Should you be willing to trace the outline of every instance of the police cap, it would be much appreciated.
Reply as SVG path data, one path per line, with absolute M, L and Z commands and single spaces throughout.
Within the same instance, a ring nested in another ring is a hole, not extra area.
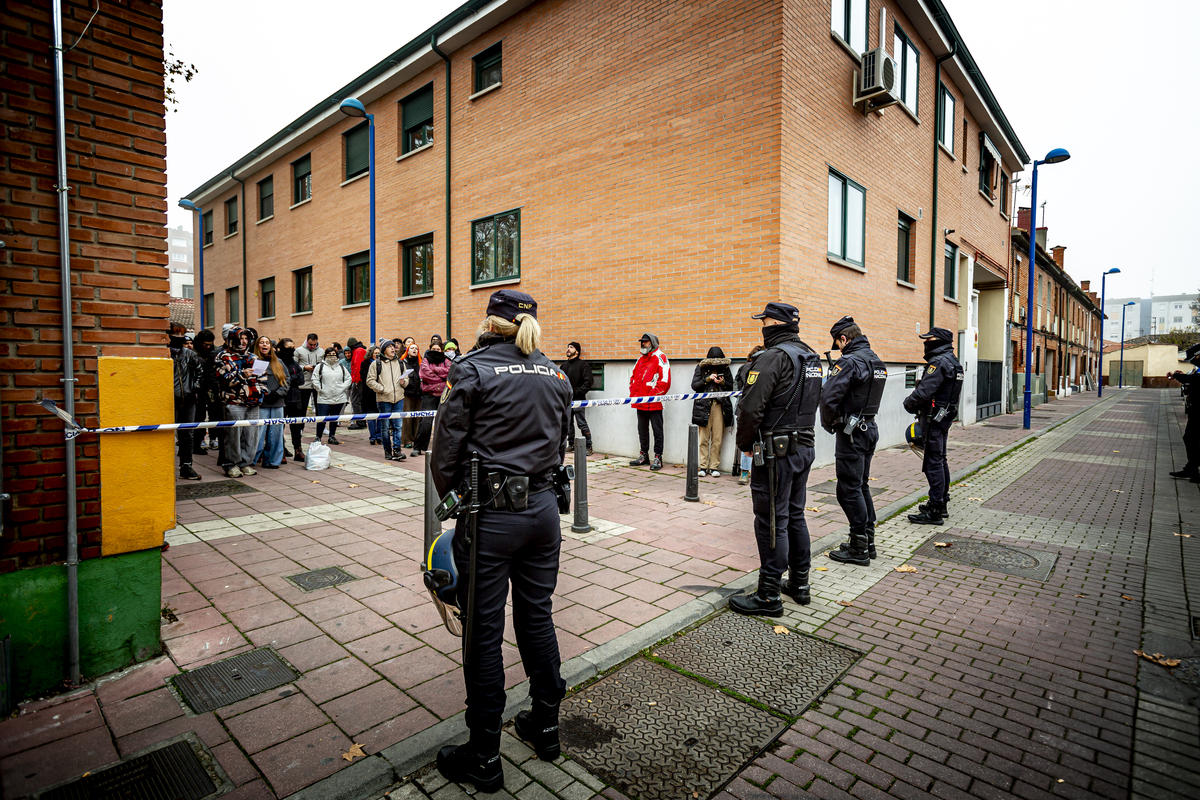
M 752 315 L 752 319 L 760 319 L 768 318 L 784 322 L 794 322 L 798 321 L 799 313 L 798 309 L 790 304 L 775 302 L 768 302 L 762 312 L 758 314 Z
M 832 339 L 836 341 L 839 336 L 846 328 L 856 324 L 852 316 L 843 316 L 831 327 L 830 332 Z
M 946 329 L 938 327 L 933 327 L 926 333 L 918 335 L 922 339 L 935 339 L 952 343 L 954 338 L 952 333 Z
M 1200 356 L 1200 342 L 1187 348 L 1184 356 L 1179 359 L 1181 361 L 1188 362 L 1197 357 Z
M 516 290 L 502 289 L 493 293 L 490 297 L 486 312 L 487 316 L 496 316 L 514 322 L 519 314 L 528 314 L 533 317 L 537 318 L 537 303 L 531 295 Z

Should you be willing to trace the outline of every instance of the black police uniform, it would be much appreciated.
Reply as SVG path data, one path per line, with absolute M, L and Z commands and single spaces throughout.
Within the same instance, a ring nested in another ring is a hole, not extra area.
M 847 518 L 850 531 L 850 540 L 840 552 L 854 554 L 852 562 L 875 557 L 874 533 L 876 516 L 869 485 L 871 465 L 879 437 L 876 421 L 887 379 L 886 366 L 872 350 L 866 335 L 859 335 L 847 343 L 822 390 L 820 411 L 822 428 L 835 434 L 835 463 L 837 483 L 837 499 Z M 847 316 L 837 323 L 830 332 L 835 338 L 854 321 Z M 853 416 L 860 421 L 848 433 L 846 429 Z M 835 553 L 837 561 L 846 558 Z
M 946 512 L 946 498 L 950 477 L 946 453 L 947 434 L 953 424 L 962 388 L 964 370 L 953 352 L 953 337 L 947 329 L 933 328 L 930 333 L 924 334 L 926 367 L 915 389 L 903 402 L 905 410 L 918 416 L 925 436 L 923 471 L 928 480 L 930 501 L 926 511 L 919 515 L 908 515 L 911 522 L 940 524 Z
M 1187 421 L 1183 437 L 1187 461 L 1182 470 L 1170 473 L 1173 478 L 1190 478 L 1193 482 L 1200 483 L 1200 370 L 1195 369 L 1190 373 L 1176 372 L 1172 377 L 1183 386 L 1185 410 Z M 1200 368 L 1200 343 L 1189 348 L 1186 353 L 1189 363 Z
M 571 387 L 565 375 L 539 350 L 525 356 L 511 339 L 484 333 L 477 348 L 454 362 L 437 412 L 430 467 L 439 494 L 465 483 L 471 454 L 479 453 L 482 477 L 490 473 L 529 477 L 528 506 L 523 511 L 497 510 L 486 491 L 480 499 L 488 501 L 478 513 L 476 573 L 471 576 L 466 534 L 467 514 L 458 518 L 455 539 L 455 561 L 460 575 L 459 604 L 465 604 L 470 580 L 476 581 L 471 658 L 465 669 L 467 724 L 471 731 L 469 747 L 482 763 L 494 758 L 494 773 L 461 752 L 456 762 L 452 748 L 446 748 L 437 760 L 441 769 L 446 756 L 451 779 L 473 781 L 480 790 L 495 791 L 500 787 L 487 788 L 470 769 L 485 769 L 481 774 L 500 774 L 499 735 L 506 698 L 501 644 L 505 625 L 505 604 L 510 580 L 513 587 L 513 625 L 535 709 L 551 709 L 556 726 L 558 705 L 565 690 L 550 603 L 558 577 L 561 537 L 558 503 L 551 486 L 551 472 L 562 464 L 570 422 Z
M 755 463 L 750 474 L 755 534 L 761 562 L 758 591 L 753 595 L 731 597 L 730 608 L 739 613 L 781 617 L 782 611 L 781 590 L 804 603 L 808 602 L 808 573 L 811 561 L 810 540 L 804 512 L 807 479 L 814 459 L 814 432 L 821 377 L 819 357 L 798 335 L 796 308 L 772 302 L 764 314 L 780 314 L 790 321 L 762 329 L 766 348 L 755 355 L 748 368 L 745 391 L 738 405 L 736 442 L 739 452 L 750 452 L 761 442 L 766 464 Z M 773 454 L 775 487 L 771 487 L 769 459 Z M 788 587 L 780 587 L 784 568 L 789 571 Z M 772 546 L 771 507 L 773 502 L 775 530 Z

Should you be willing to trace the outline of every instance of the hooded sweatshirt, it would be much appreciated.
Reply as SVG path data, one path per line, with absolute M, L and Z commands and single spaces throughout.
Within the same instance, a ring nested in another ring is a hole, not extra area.
M 661 395 L 667 394 L 670 388 L 671 381 L 669 360 L 659 348 L 659 339 L 654 335 L 648 333 L 643 335 L 650 340 L 650 352 L 640 357 L 634 367 L 630 382 L 630 397 Z M 632 404 L 636 410 L 662 410 L 663 406 L 658 402 Z
M 560 368 L 567 376 L 572 388 L 572 400 L 585 400 L 588 393 L 594 387 L 594 378 L 590 364 L 582 358 L 581 346 L 576 342 L 570 342 L 569 345 L 574 347 L 577 353 L 576 358 L 569 358 L 561 364 Z
M 243 328 L 235 326 L 228 331 L 225 347 L 216 353 L 216 376 L 222 402 L 227 405 L 255 407 L 260 404 L 262 395 L 261 378 L 252 374 L 247 377 L 243 371 L 253 366 L 254 357 L 239 343 Z

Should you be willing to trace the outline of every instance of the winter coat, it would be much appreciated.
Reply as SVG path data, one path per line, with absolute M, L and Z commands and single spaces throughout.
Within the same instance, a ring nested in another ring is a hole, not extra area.
M 246 352 L 238 343 L 242 328 L 236 327 L 230 329 L 226 345 L 216 353 L 216 366 L 215 371 L 220 395 L 219 399 L 226 405 L 253 407 L 260 405 L 262 392 L 261 379 L 253 374 L 246 376 L 243 371 L 252 367 L 255 356 Z
M 651 352 L 640 357 L 634 367 L 630 382 L 629 397 L 637 397 L 667 394 L 671 386 L 670 365 L 668 359 L 658 346 L 658 338 L 652 334 L 645 334 L 651 341 Z M 663 406 L 660 402 L 632 403 L 633 408 L 640 410 L 662 410 Z
M 366 355 L 366 347 L 359 343 L 353 346 L 350 359 L 351 365 L 352 383 L 358 383 L 361 381 L 361 365 Z
M 734 390 L 732 374 L 730 368 L 731 359 L 725 357 L 720 347 L 711 347 L 706 358 L 696 366 L 691 383 L 692 390 L 696 392 L 721 392 Z M 709 423 L 711 407 L 714 402 L 719 402 L 725 428 L 731 427 L 733 420 L 733 406 L 731 398 L 723 398 L 718 401 L 710 400 L 696 400 L 693 405 L 692 424 L 705 428 Z M 720 376 L 724 379 L 722 383 L 708 380 L 709 375 Z
M 324 348 L 319 347 L 310 351 L 306 344 L 296 348 L 295 357 L 296 362 L 303 372 L 304 379 L 301 389 L 313 389 L 312 377 L 313 371 L 304 371 L 303 368 L 307 366 L 311 366 L 315 368 L 318 364 L 323 363 L 324 357 Z
M 323 362 L 313 369 L 314 385 L 318 392 L 317 403 L 331 405 L 344 404 L 349 401 L 348 391 L 352 382 L 350 373 L 340 363 L 331 366 L 327 362 Z
M 178 348 L 171 347 L 174 373 L 174 387 L 175 391 L 174 402 L 176 408 L 189 408 L 195 405 L 199 396 L 204 367 L 204 360 L 195 352 L 182 346 Z
M 371 389 L 377 402 L 392 403 L 402 403 L 406 391 L 406 387 L 418 380 L 417 376 L 401 377 L 407 368 L 405 360 L 395 358 L 389 359 L 381 357 L 374 361 L 366 379 L 367 387 Z
M 363 413 L 378 413 L 378 409 L 377 400 L 374 392 L 370 390 L 367 381 L 371 367 L 376 363 L 376 359 L 365 357 L 359 368 L 359 383 L 365 388 L 361 395 L 361 408 Z
M 408 383 L 404 390 L 405 397 L 420 398 L 422 393 L 419 376 L 419 372 L 421 365 L 421 358 L 414 356 L 403 358 L 404 369 L 412 369 L 412 374 Z
M 301 390 L 307 376 L 301 369 L 293 354 L 293 359 L 288 360 L 280 356 L 280 361 L 284 366 L 288 373 L 288 389 L 285 399 L 285 403 L 289 405 L 299 405 L 301 402 Z
M 284 404 L 289 388 L 287 384 L 281 384 L 275 375 L 272 369 L 268 368 L 264 374 L 258 379 L 260 384 L 264 387 L 260 405 L 266 408 L 281 408 Z
M 427 396 L 440 397 L 445 387 L 452 360 L 442 357 L 441 363 L 435 363 L 438 354 L 431 351 L 426 353 L 420 367 L 419 372 L 422 393 Z
M 592 389 L 594 385 L 594 378 L 590 364 L 579 356 L 565 361 L 560 365 L 560 369 L 567 376 L 572 388 L 572 400 L 585 400 L 587 395 Z

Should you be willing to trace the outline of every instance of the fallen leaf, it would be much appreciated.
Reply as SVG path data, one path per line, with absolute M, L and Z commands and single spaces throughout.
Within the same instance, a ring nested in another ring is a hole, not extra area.
M 934 545 L 939 548 L 952 546 L 953 542 L 935 542 Z
M 1129 601 L 1133 601 L 1131 600 L 1135 599 L 1125 594 L 1121 595 L 1122 599 Z
M 335 464 L 334 466 L 340 467 L 344 467 L 346 465 L 344 464 Z
M 1134 654 L 1161 666 L 1172 667 L 1178 666 L 1182 661 L 1177 658 L 1170 658 L 1160 653 L 1148 654 L 1141 650 L 1134 650 Z
M 365 757 L 365 752 L 360 744 L 354 743 L 347 753 L 342 754 L 342 758 L 348 761 L 352 761 L 356 757 Z
M 828 567 L 816 567 L 815 570 L 818 571 L 828 571 Z
M 1120 451 L 1118 450 L 1114 450 L 1111 452 L 1116 453 L 1120 453 Z
M 650 706 L 656 706 L 657 704 L 657 702 L 652 701 L 647 704 Z
M 311 483 L 315 484 L 319 484 L 321 482 L 318 480 L 312 480 Z
M 357 484 L 350 484 L 349 483 L 348 488 L 357 488 L 360 486 Z
M 630 493 L 640 493 L 640 490 L 630 490 Z
M 1087 596 L 1083 594 L 1076 594 L 1075 597 L 1079 598 L 1083 598 Z
M 817 507 L 805 507 L 806 512 L 807 511 L 811 511 L 815 513 L 821 513 L 821 509 Z
M 840 600 L 836 603 L 845 607 L 855 607 L 851 601 Z
M 718 504 L 714 501 L 701 501 L 702 503 L 713 506 L 717 505 Z
M 1174 533 L 1173 535 L 1177 537 L 1184 538 L 1193 538 L 1193 534 L 1188 534 Z
M 905 564 L 894 568 L 894 571 L 908 573 L 914 573 L 918 571 L 915 567 Z
M 968 499 L 972 501 L 974 501 L 983 502 L 983 498 L 977 497 L 969 497 Z
M 773 629 L 775 634 L 786 635 L 790 633 L 788 629 L 781 625 L 776 625 Z
M 1124 491 L 1120 490 L 1113 490 L 1113 492 L 1117 493 L 1121 493 L 1121 494 L 1125 493 Z
M 699 795 L 698 791 L 693 791 L 692 796 L 693 798 L 697 798 L 700 796 Z
M 1065 782 L 1064 779 L 1057 779 L 1057 783 L 1063 783 Z

